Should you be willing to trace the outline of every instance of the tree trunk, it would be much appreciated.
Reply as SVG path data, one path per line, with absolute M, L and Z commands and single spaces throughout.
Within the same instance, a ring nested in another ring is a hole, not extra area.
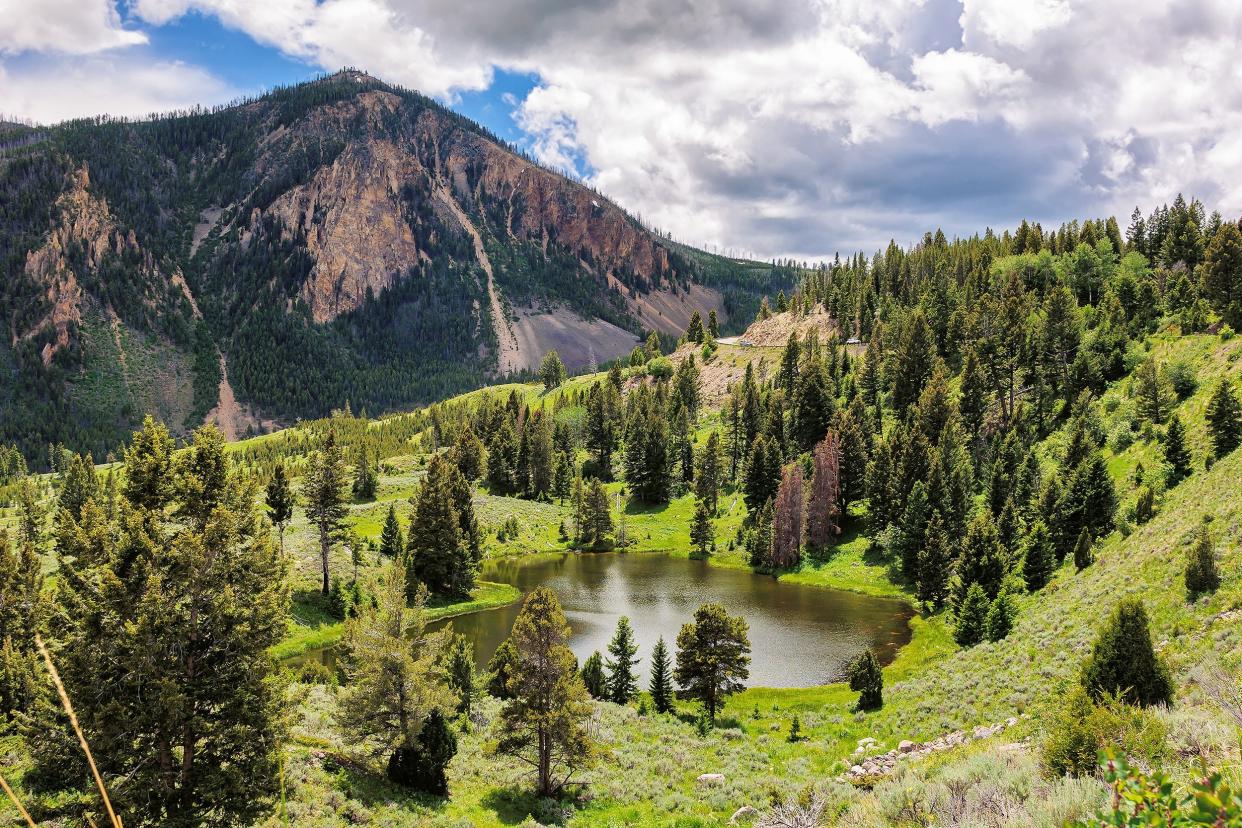
M 330 542 L 327 527 L 321 524 L 319 532 L 320 536 L 320 544 L 322 571 L 322 594 L 326 596 L 330 593 L 329 572 L 329 562 Z

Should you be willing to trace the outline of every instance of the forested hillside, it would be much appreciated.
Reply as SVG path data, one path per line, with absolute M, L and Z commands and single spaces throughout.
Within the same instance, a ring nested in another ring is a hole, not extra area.
M 150 412 L 180 433 L 208 418 L 235 435 L 266 422 L 321 416 L 345 400 L 373 413 L 409 407 L 538 367 L 548 342 L 559 343 L 574 369 L 626 353 L 651 330 L 676 334 L 692 312 L 716 310 L 725 328 L 739 328 L 754 315 L 760 294 L 792 285 L 792 269 L 736 262 L 683 247 L 652 233 L 606 198 L 517 154 L 480 127 L 416 93 L 349 71 L 222 108 L 174 113 L 139 121 L 96 118 L 36 130 L 11 124 L 0 132 L 0 246 L 4 259 L 0 314 L 6 325 L 0 362 L 10 379 L 0 391 L 0 440 L 17 443 L 39 466 L 47 463 L 49 443 L 92 452 L 100 459 Z
M 540 364 L 540 381 L 491 386 L 407 413 L 371 419 L 342 402 L 332 416 L 229 445 L 207 427 L 181 450 L 154 419 L 135 434 L 121 464 L 97 470 L 82 456 L 60 453 L 57 474 L 33 476 L 12 447 L 0 453 L 9 542 L 0 561 L 1 605 L 30 609 L 2 614 L 4 739 L 26 797 L 49 825 L 102 811 L 36 654 L 35 634 L 50 638 L 83 727 L 126 824 L 704 825 L 1123 824 L 1136 800 L 1171 824 L 1236 824 L 1242 814 L 1238 791 L 1242 585 L 1239 549 L 1242 346 L 1242 229 L 1181 197 L 1120 229 L 1111 217 L 948 240 L 943 235 L 806 269 L 795 287 L 762 299 L 748 333 L 724 342 L 718 314 L 692 314 L 673 349 L 653 334 L 605 371 L 570 378 L 555 353 Z M 567 645 L 577 619 L 552 590 L 483 580 L 544 552 L 582 556 L 613 551 L 692 559 L 789 583 L 899 599 L 909 604 L 910 627 L 899 648 L 861 647 L 830 670 L 844 682 L 786 689 L 746 687 L 752 657 L 783 642 L 750 640 L 746 619 L 706 594 L 675 637 L 642 651 L 634 643 L 648 617 L 620 618 L 606 650 L 578 659 Z M 519 601 L 524 604 L 486 665 L 474 663 L 469 640 L 427 628 L 435 619 Z

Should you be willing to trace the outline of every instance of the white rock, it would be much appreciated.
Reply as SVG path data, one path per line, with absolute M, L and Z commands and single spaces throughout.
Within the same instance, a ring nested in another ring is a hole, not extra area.
M 725 780 L 725 775 L 718 773 L 708 773 L 698 776 L 696 780 L 698 784 L 723 784 Z
M 915 748 L 914 742 L 907 740 L 902 740 L 898 746 L 898 750 L 902 753 L 908 753 Z
M 865 772 L 863 767 L 859 765 L 853 765 L 850 770 L 850 773 L 859 776 L 863 775 Z
M 730 824 L 736 824 L 743 820 L 752 820 L 758 816 L 758 810 L 751 806 L 743 806 L 735 811 L 729 821 Z

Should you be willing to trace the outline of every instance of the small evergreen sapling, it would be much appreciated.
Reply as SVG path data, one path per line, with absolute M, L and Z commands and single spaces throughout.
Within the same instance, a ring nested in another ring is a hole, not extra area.
M 601 653 L 595 650 L 586 660 L 581 670 L 581 677 L 591 697 L 598 700 L 604 700 L 608 699 L 607 679 L 604 669 L 604 663 Z
M 1213 592 L 1219 587 L 1220 581 L 1216 560 L 1214 540 L 1206 517 L 1198 530 L 1194 543 L 1189 552 L 1184 578 L 1187 591 L 1192 598 L 1204 593 Z
M 615 633 L 608 646 L 609 657 L 606 662 L 608 671 L 607 696 L 614 703 L 623 705 L 628 703 L 637 692 L 637 678 L 634 672 L 634 667 L 638 662 L 637 654 L 638 646 L 634 640 L 633 630 L 628 617 L 622 616 L 618 621 Z
M 866 650 L 850 665 L 848 677 L 850 689 L 860 694 L 856 706 L 856 710 L 863 711 L 879 710 L 883 705 L 883 677 L 879 664 L 870 650 Z
M 990 609 L 990 603 L 982 587 L 977 583 L 972 583 L 967 590 L 966 594 L 957 612 L 957 620 L 954 634 L 955 640 L 961 647 L 971 647 L 983 641 L 986 635 L 988 614 Z
M 1142 601 L 1129 597 L 1120 602 L 1099 634 L 1081 676 L 1081 684 L 1095 700 L 1099 701 L 1107 695 L 1121 695 L 1125 701 L 1142 706 L 1170 704 L 1173 698 L 1173 686 L 1168 666 L 1155 652 L 1149 629 L 1148 618 Z
M 664 639 L 660 637 L 653 649 L 651 660 L 651 675 L 649 689 L 654 709 L 660 713 L 669 713 L 673 708 L 673 692 L 671 672 L 671 661 Z

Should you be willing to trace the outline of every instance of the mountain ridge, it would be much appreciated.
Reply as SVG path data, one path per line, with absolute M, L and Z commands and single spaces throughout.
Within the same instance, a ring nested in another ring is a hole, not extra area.
M 0 441 L 14 442 L 38 458 L 53 441 L 103 454 L 146 413 L 135 399 L 123 402 L 121 415 L 105 417 L 79 393 L 88 361 L 81 329 L 87 304 L 141 336 L 172 347 L 193 365 L 194 404 L 169 418 L 182 431 L 218 409 L 222 391 L 232 390 L 249 426 L 321 415 L 346 400 L 376 412 L 412 406 L 536 367 L 548 345 L 563 345 L 565 362 L 577 369 L 627 353 L 646 332 L 679 333 L 692 312 L 716 310 L 725 328 L 752 318 L 760 296 L 792 284 L 791 269 L 734 261 L 672 243 L 592 189 L 537 164 L 474 123 L 421 95 L 348 70 L 221 108 L 155 116 L 147 120 L 83 119 L 38 130 L 39 140 L 0 148 L 0 188 L 10 206 L 0 212 L 0 233 L 7 278 L 0 309 L 9 332 L 0 357 L 15 379 L 15 391 L 0 399 Z

